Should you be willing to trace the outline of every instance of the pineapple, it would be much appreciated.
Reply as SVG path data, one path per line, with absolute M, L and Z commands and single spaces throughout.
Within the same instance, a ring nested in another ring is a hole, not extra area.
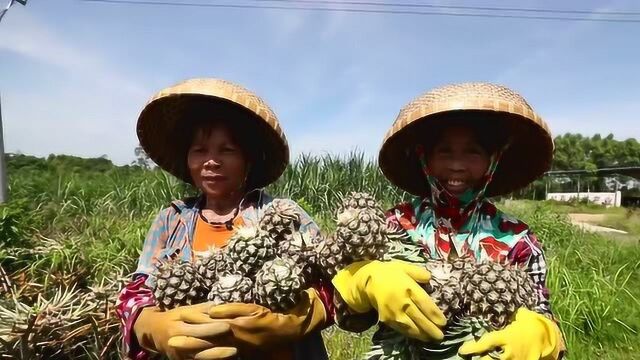
M 391 241 L 396 242 L 402 237 L 400 232 L 392 230 L 387 226 L 384 214 L 375 198 L 367 193 L 359 192 L 353 192 L 343 199 L 338 211 L 336 229 L 335 233 L 323 240 L 316 243 L 311 262 L 320 269 L 324 276 L 330 279 L 340 270 L 351 263 L 364 260 L 381 260 L 385 258 L 385 254 Z
M 387 245 L 388 240 L 387 235 L 387 226 L 384 218 L 381 213 L 374 210 L 366 209 L 348 209 L 338 215 L 338 221 L 335 234 L 336 245 L 342 249 L 344 256 L 351 261 L 370 260 L 383 258 Z
M 171 260 L 159 264 L 154 274 L 155 278 L 152 288 L 154 295 L 159 306 L 162 310 L 171 309 L 181 305 L 189 305 L 195 303 L 199 300 L 200 284 L 195 267 L 189 262 L 185 262 L 181 260 Z
M 373 210 L 378 212 L 382 212 L 381 208 L 377 200 L 371 195 L 367 193 L 363 192 L 351 192 L 349 195 L 343 198 L 342 203 L 338 210 L 338 214 L 342 213 L 347 210 L 351 209 L 355 209 L 359 210 L 364 209 Z
M 79 348 L 89 341 L 90 332 L 92 328 L 102 327 L 105 323 L 102 318 L 101 304 L 91 293 L 87 293 L 73 287 L 68 288 L 60 287 L 51 294 L 40 293 L 35 298 L 21 299 L 20 294 L 15 292 L 11 292 L 11 298 L 6 301 L 0 301 L 0 358 L 5 359 L 76 359 L 87 353 L 85 348 Z
M 343 249 L 335 239 L 334 237 L 328 237 L 316 244 L 313 253 L 311 260 L 311 263 L 315 265 L 323 274 L 327 279 L 331 279 L 336 275 L 339 270 L 348 265 L 348 260 L 343 253 Z
M 307 262 L 312 255 L 313 249 L 313 242 L 309 235 L 310 234 L 297 232 L 292 234 L 289 240 L 279 242 L 277 252 L 279 256 L 284 256 L 289 257 L 295 260 L 299 263 L 303 262 Z
M 256 276 L 255 292 L 255 296 L 258 303 L 274 311 L 285 311 L 293 307 L 299 302 L 302 291 L 305 289 L 306 284 L 303 272 L 303 268 L 292 259 L 284 257 L 279 257 L 266 262 Z
M 209 301 L 213 302 L 217 305 L 227 303 L 251 303 L 253 300 L 253 295 L 252 291 L 253 285 L 252 280 L 239 274 L 223 274 L 218 279 L 216 283 L 214 283 L 207 297 Z
M 260 220 L 260 228 L 268 233 L 270 237 L 277 241 L 277 242 L 289 240 L 293 234 L 299 230 L 301 223 L 301 215 L 296 204 L 290 201 L 281 199 L 274 199 L 266 208 L 262 217 Z
M 269 260 L 275 256 L 277 243 L 263 231 L 255 227 L 250 227 L 246 226 L 238 229 L 225 248 L 226 254 L 236 270 L 246 276 L 250 276 L 254 274 L 261 268 L 265 261 Z
M 207 292 L 211 289 L 213 285 L 218 279 L 219 275 L 232 268 L 232 264 L 224 251 L 217 249 L 211 254 L 197 259 L 195 267 L 197 272 L 200 283 L 203 288 Z
M 491 262 L 487 262 L 476 265 L 471 271 L 464 273 L 461 279 L 462 285 L 462 295 L 465 300 L 463 316 L 482 319 L 491 329 L 500 329 L 507 325 L 513 314 L 521 307 L 533 308 L 538 301 L 537 293 L 534 289 L 531 279 L 524 270 L 518 268 Z
M 534 289 L 532 280 L 525 271 L 517 267 L 489 262 L 475 263 L 470 258 L 459 258 L 450 262 L 443 260 L 428 260 L 426 266 L 431 272 L 431 281 L 424 287 L 449 320 L 444 330 L 444 340 L 438 343 L 426 343 L 406 338 L 383 325 L 374 337 L 373 346 L 366 358 L 371 359 L 432 359 L 449 360 L 458 359 L 457 350 L 465 341 L 478 338 L 487 332 L 504 328 L 512 319 L 517 309 L 522 307 L 533 309 L 538 301 L 537 294 Z M 488 355 L 493 358 L 497 358 L 498 354 L 492 352 Z

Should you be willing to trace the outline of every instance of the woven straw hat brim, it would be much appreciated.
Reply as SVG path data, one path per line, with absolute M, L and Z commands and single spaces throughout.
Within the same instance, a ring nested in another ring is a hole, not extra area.
M 260 97 L 239 85 L 220 79 L 191 79 L 160 91 L 150 99 L 140 114 L 137 124 L 137 134 L 141 145 L 150 158 L 159 166 L 183 181 L 191 183 L 191 178 L 186 163 L 188 139 L 177 138 L 179 134 L 190 133 L 184 130 L 192 126 L 189 117 L 194 108 L 204 109 L 212 118 L 223 119 L 228 122 L 235 122 L 242 130 L 241 136 L 250 137 L 251 152 L 257 154 L 251 167 L 252 187 L 263 187 L 277 180 L 283 173 L 289 161 L 289 149 L 287 140 L 274 112 Z
M 429 194 L 430 188 L 422 171 L 415 149 L 434 128 L 440 128 L 452 119 L 460 119 L 470 122 L 487 122 L 488 126 L 500 129 L 510 141 L 510 146 L 504 153 L 486 193 L 488 197 L 507 194 L 524 187 L 545 173 L 550 167 L 553 156 L 554 146 L 550 130 L 545 122 L 520 95 L 505 87 L 486 83 L 466 83 L 446 86 L 432 90 L 410 102 L 400 112 L 392 127 L 386 134 L 378 156 L 379 165 L 383 173 L 393 184 L 410 193 L 422 197 Z

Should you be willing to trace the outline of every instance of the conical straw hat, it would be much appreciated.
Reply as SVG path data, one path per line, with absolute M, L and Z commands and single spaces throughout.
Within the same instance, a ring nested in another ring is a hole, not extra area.
M 488 83 L 465 83 L 444 86 L 430 91 L 412 101 L 402 108 L 393 125 L 386 135 L 380 150 L 378 159 L 381 170 L 390 181 L 401 189 L 418 196 L 426 196 L 430 190 L 414 149 L 437 125 L 442 126 L 447 120 L 456 119 L 472 122 L 482 121 L 504 133 L 510 142 L 510 146 L 505 153 L 487 190 L 487 196 L 503 195 L 524 187 L 542 175 L 550 168 L 554 149 L 551 133 L 546 123 L 519 94 L 505 87 Z
M 214 116 L 230 122 L 241 122 L 242 136 L 249 136 L 252 147 L 251 151 L 257 155 L 251 168 L 254 187 L 263 187 L 277 180 L 286 168 L 289 160 L 289 150 L 287 140 L 274 112 L 262 99 L 252 92 L 236 84 L 220 79 L 199 78 L 188 80 L 162 90 L 150 99 L 138 117 L 137 132 L 140 143 L 144 150 L 155 163 L 178 178 L 190 183 L 192 183 L 186 163 L 187 152 L 189 144 L 185 144 L 185 139 L 177 139 L 176 134 L 186 133 L 183 128 L 191 126 L 189 115 L 194 108 L 203 109 Z

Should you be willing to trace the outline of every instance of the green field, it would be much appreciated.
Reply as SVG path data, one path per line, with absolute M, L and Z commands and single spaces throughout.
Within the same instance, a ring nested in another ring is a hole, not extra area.
M 108 286 L 109 280 L 133 271 L 142 241 L 155 213 L 171 201 L 193 191 L 162 172 L 130 167 L 115 167 L 103 159 L 86 160 L 61 156 L 45 160 L 15 155 L 9 161 L 10 203 L 0 206 L 0 263 L 5 274 L 0 281 L 11 285 L 0 289 L 0 354 L 0 358 L 24 358 L 45 356 L 49 346 L 81 359 L 117 358 L 117 321 L 112 312 L 113 292 L 119 285 Z M 549 286 L 551 290 L 553 308 L 562 322 L 569 350 L 569 359 L 634 359 L 640 343 L 640 247 L 637 241 L 621 241 L 579 231 L 568 223 L 566 213 L 576 210 L 563 205 L 525 200 L 499 204 L 528 222 L 545 246 L 550 267 Z M 388 206 L 407 196 L 393 188 L 382 176 L 375 165 L 355 153 L 344 158 L 324 157 L 303 157 L 290 166 L 283 177 L 269 189 L 272 194 L 294 199 L 316 218 L 325 231 L 331 231 L 332 213 L 341 195 L 353 190 L 370 192 Z M 324 334 L 333 359 L 355 359 L 367 350 L 368 334 L 348 334 L 330 327 Z M 630 231 L 633 238 L 640 239 L 640 213 L 618 209 L 608 210 L 589 207 L 594 212 L 605 211 L 610 213 L 605 224 Z

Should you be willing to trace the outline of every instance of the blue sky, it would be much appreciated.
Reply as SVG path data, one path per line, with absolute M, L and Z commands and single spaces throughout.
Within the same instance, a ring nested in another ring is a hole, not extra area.
M 452 82 L 487 81 L 502 83 L 519 91 L 549 123 L 555 134 L 571 131 L 585 134 L 612 133 L 619 139 L 640 136 L 640 45 L 640 24 L 533 21 L 528 20 L 303 12 L 284 11 L 131 6 L 91 3 L 74 0 L 30 0 L 27 6 L 13 6 L 0 25 L 0 82 L 6 151 L 45 156 L 52 153 L 107 157 L 120 164 L 131 162 L 136 144 L 135 121 L 145 102 L 155 91 L 184 79 L 194 77 L 221 77 L 241 84 L 265 98 L 278 115 L 287 134 L 294 156 L 303 152 L 320 153 L 343 153 L 357 148 L 374 157 L 382 139 L 403 104 L 430 88 Z M 612 10 L 640 10 L 637 1 L 533 1 L 482 0 L 434 1 L 428 3 Z

